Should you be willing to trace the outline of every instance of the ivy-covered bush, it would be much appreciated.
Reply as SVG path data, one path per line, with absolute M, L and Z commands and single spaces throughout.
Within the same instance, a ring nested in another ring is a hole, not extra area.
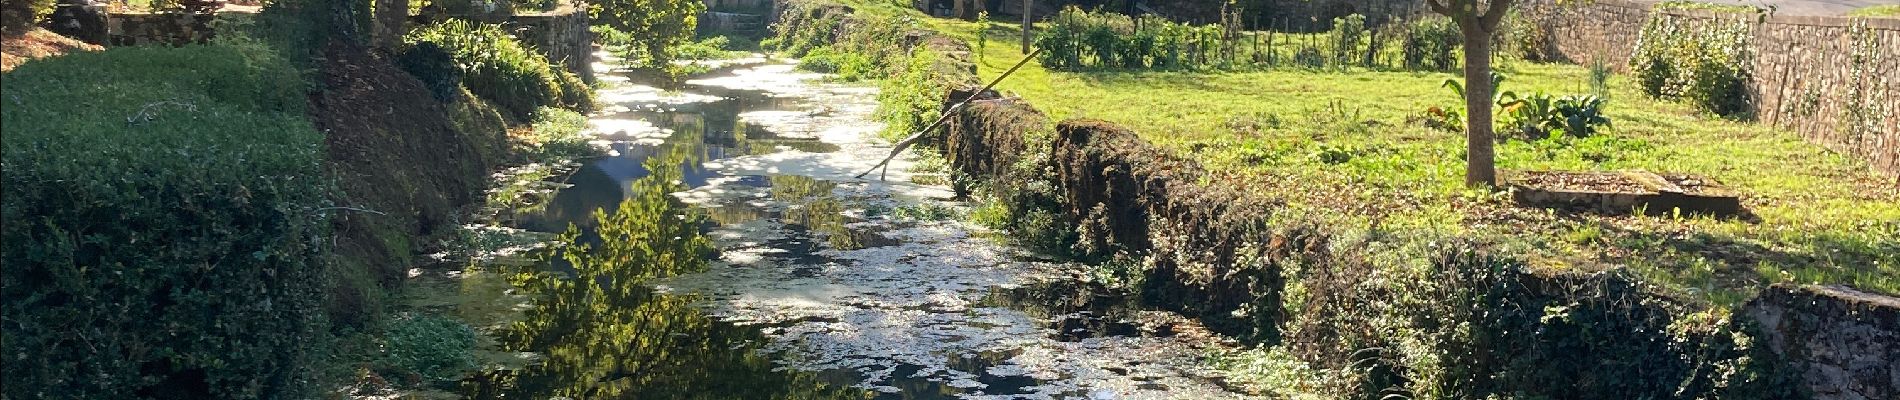
M 1636 51 L 1630 62 L 1642 90 L 1651 97 L 1685 100 L 1709 112 L 1728 117 L 1746 117 L 1754 110 L 1746 86 L 1751 77 L 1748 66 L 1752 55 L 1748 50 L 1749 30 L 1746 20 L 1721 21 L 1697 24 L 1666 14 L 1657 14 L 1648 21 L 1641 32 Z
M 584 111 L 592 108 L 592 91 L 577 76 L 551 63 L 544 57 L 522 45 L 498 26 L 459 20 L 449 20 L 436 24 L 420 27 L 410 32 L 405 41 L 411 50 L 426 48 L 425 43 L 438 47 L 452 56 L 462 75 L 461 83 L 473 93 L 494 104 L 515 121 L 529 121 L 537 107 L 550 106 Z M 425 83 L 433 78 L 424 76 Z
M 7 99 L 0 112 L 4 162 L 3 272 L 5 372 L 2 397 L 17 399 L 58 398 L 308 398 L 306 360 L 318 331 L 325 268 L 320 254 L 327 240 L 330 184 L 323 167 L 324 139 L 307 119 L 304 80 L 292 66 L 263 47 L 214 45 L 177 48 L 133 47 L 79 53 L 33 62 L 1 76 Z

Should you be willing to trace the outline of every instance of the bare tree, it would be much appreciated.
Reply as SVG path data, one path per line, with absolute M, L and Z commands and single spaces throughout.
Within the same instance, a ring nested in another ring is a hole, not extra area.
M 1426 0 L 1432 11 L 1449 17 L 1460 26 L 1464 48 L 1464 94 L 1466 106 L 1467 146 L 1466 184 L 1470 187 L 1488 187 L 1497 185 L 1496 176 L 1492 106 L 1496 87 L 1491 78 L 1492 37 L 1514 0 Z

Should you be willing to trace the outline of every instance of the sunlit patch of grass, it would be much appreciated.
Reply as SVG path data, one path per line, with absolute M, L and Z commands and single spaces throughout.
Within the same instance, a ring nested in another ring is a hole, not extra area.
M 1148 140 L 1199 160 L 1213 171 L 1275 181 L 1290 190 L 1269 194 L 1322 210 L 1353 213 L 1360 209 L 1378 209 L 1365 218 L 1380 224 L 1491 236 L 1528 243 L 1525 258 L 1562 266 L 1628 266 L 1655 280 L 1719 304 L 1742 302 L 1755 287 L 1775 282 L 1842 283 L 1890 293 L 1900 292 L 1900 189 L 1859 162 L 1807 142 L 1790 132 L 1760 124 L 1725 120 L 1698 112 L 1688 105 L 1648 99 L 1625 77 L 1610 80 L 1612 129 L 1593 137 L 1530 141 L 1513 138 L 1498 145 L 1501 170 L 1645 170 L 1706 175 L 1741 191 L 1753 219 L 1638 217 L 1590 217 L 1592 224 L 1619 227 L 1610 229 L 1574 226 L 1553 215 L 1503 225 L 1485 218 L 1468 218 L 1472 213 L 1549 214 L 1510 207 L 1506 198 L 1476 201 L 1463 184 L 1463 133 L 1424 128 L 1410 120 L 1430 108 L 1461 109 L 1459 98 L 1440 85 L 1451 73 L 1362 71 L 1343 73 L 1292 69 L 1242 72 L 1151 71 L 1054 72 L 1031 61 L 997 88 L 1027 99 L 1055 119 L 1102 118 L 1131 128 Z M 1587 93 L 1589 70 L 1582 66 L 1512 62 L 1502 72 L 1509 77 L 1500 89 L 1514 92 Z M 992 36 L 977 69 L 985 80 L 992 79 L 1024 56 L 1015 44 L 1018 30 L 1001 23 L 986 30 Z M 932 20 L 952 36 L 976 31 L 969 22 Z M 1730 257 L 1731 253 L 1772 248 L 1761 257 Z M 1641 247 L 1617 241 L 1628 236 L 1647 239 Z
M 1882 5 L 1866 7 L 1854 10 L 1846 14 L 1847 16 L 1862 17 L 1885 18 L 1900 18 L 1900 4 L 1894 5 Z

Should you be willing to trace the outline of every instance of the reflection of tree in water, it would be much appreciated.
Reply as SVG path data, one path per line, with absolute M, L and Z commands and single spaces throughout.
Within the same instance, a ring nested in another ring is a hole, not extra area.
M 775 363 L 755 350 L 766 339 L 755 331 L 718 322 L 691 306 L 688 298 L 656 293 L 645 285 L 650 279 L 703 270 L 713 244 L 699 232 L 705 217 L 668 195 L 683 188 L 679 166 L 700 151 L 691 145 L 670 147 L 645 162 L 651 174 L 632 182 L 629 197 L 611 214 L 595 211 L 600 245 L 580 244 L 580 229 L 572 228 L 540 256 L 545 264 L 559 258 L 573 265 L 575 276 L 567 279 L 537 269 L 516 274 L 513 284 L 537 300 L 523 318 L 500 335 L 507 350 L 542 353 L 544 362 L 526 369 L 492 372 L 466 382 L 464 394 L 476 398 L 569 398 L 714 399 L 830 399 L 865 398 L 866 392 L 823 382 L 812 373 L 774 372 Z
M 799 226 L 822 235 L 830 247 L 841 250 L 852 250 L 894 244 L 891 240 L 875 233 L 851 229 L 845 225 L 857 220 L 844 215 L 845 205 L 832 193 L 835 183 L 803 176 L 789 175 L 771 176 L 771 197 L 788 205 L 782 214 L 782 221 L 787 224 Z

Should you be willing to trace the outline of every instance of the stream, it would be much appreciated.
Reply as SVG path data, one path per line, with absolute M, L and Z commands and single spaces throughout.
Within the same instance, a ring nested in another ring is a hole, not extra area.
M 881 399 L 1234 398 L 1202 358 L 1225 347 L 1219 337 L 1172 313 L 1146 310 L 1129 300 L 1081 282 L 1086 266 L 1052 262 L 1008 243 L 1005 236 L 962 220 L 970 205 L 953 201 L 947 187 L 912 182 L 941 182 L 941 174 L 909 154 L 893 162 L 886 180 L 851 178 L 883 158 L 891 147 L 877 137 L 877 89 L 867 84 L 836 84 L 780 61 L 740 60 L 687 82 L 679 91 L 664 91 L 632 81 L 603 53 L 602 111 L 591 117 L 589 131 L 609 155 L 582 162 L 547 203 L 518 213 L 511 226 L 558 235 L 554 255 L 530 264 L 538 277 L 516 279 L 512 293 L 526 299 L 519 316 L 496 335 L 501 347 L 528 361 L 463 380 L 458 395 L 475 398 L 710 398 Z

